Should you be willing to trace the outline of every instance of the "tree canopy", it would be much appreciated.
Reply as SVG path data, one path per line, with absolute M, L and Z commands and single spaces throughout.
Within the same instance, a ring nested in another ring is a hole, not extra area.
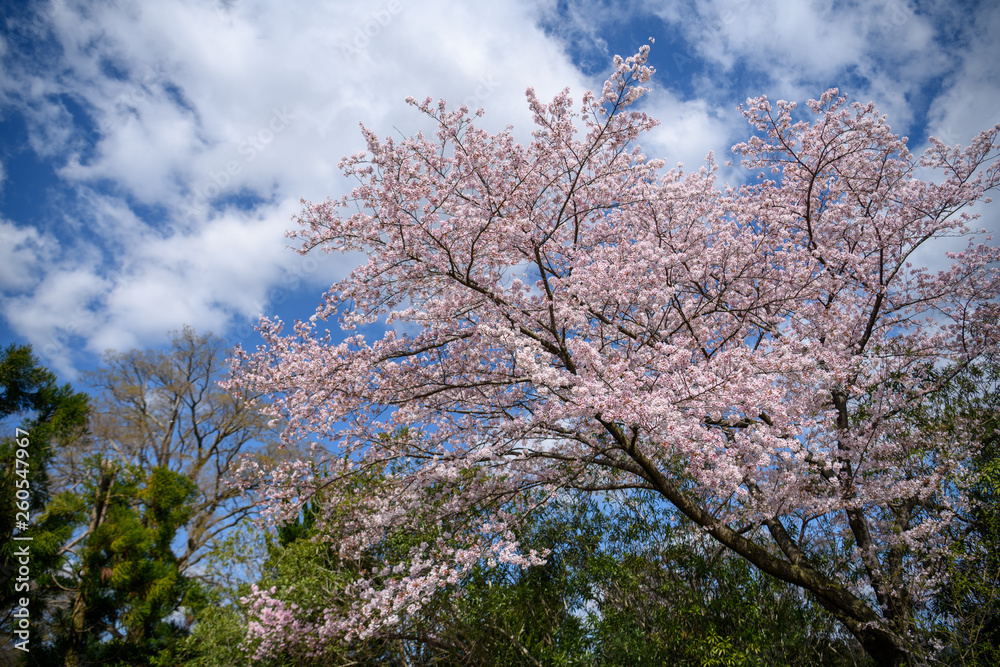
M 2 568 L 0 618 L 8 643 L 4 657 L 19 664 L 176 664 L 175 647 L 187 636 L 197 611 L 205 605 L 212 582 L 198 562 L 215 548 L 214 543 L 250 516 L 253 508 L 229 480 L 234 461 L 243 453 L 266 457 L 275 431 L 250 404 L 250 397 L 230 394 L 217 385 L 226 375 L 226 349 L 219 338 L 186 328 L 171 335 L 169 349 L 108 352 L 101 367 L 87 375 L 96 391 L 93 398 L 57 383 L 26 347 L 10 346 L 0 358 L 0 413 L 12 437 L 0 443 L 0 485 L 5 509 L 0 526 L 8 535 L 0 554 Z M 12 614 L 31 613 L 21 646 L 10 647 Z
M 945 429 L 913 422 L 911 407 L 943 390 L 949 378 L 997 346 L 1000 249 L 974 241 L 949 256 L 950 267 L 935 271 L 918 265 L 917 256 L 942 238 L 971 236 L 973 215 L 966 211 L 1000 182 L 996 154 L 999 125 L 982 133 L 966 148 L 938 143 L 916 158 L 872 105 L 851 104 L 835 90 L 826 91 L 802 116 L 793 103 L 751 98 L 741 110 L 757 133 L 733 149 L 759 178 L 736 189 L 717 185 L 714 161 L 688 175 L 647 158 L 634 143 L 657 122 L 632 108 L 652 74 L 646 48 L 622 60 L 598 96 L 587 92 L 577 108 L 565 90 L 546 105 L 527 92 L 536 127 L 530 144 L 517 144 L 510 130 L 493 135 L 478 128 L 466 109 L 409 100 L 438 125 L 436 135 L 395 140 L 364 131 L 368 151 L 344 159 L 342 167 L 360 182 L 349 197 L 308 205 L 300 219 L 302 251 L 365 252 L 369 261 L 330 289 L 315 317 L 285 336 L 280 321 L 262 319 L 263 349 L 238 355 L 239 377 L 230 387 L 275 396 L 271 414 L 288 419 L 286 442 L 318 441 L 325 477 L 308 462 L 243 472 L 264 485 L 272 517 L 287 519 L 311 499 L 320 502 L 316 524 L 341 558 L 358 560 L 390 531 L 411 528 L 428 535 L 398 562 L 367 571 L 350 588 L 352 603 L 306 619 L 262 589 L 255 598 L 266 633 L 316 646 L 385 634 L 434 599 L 434 594 L 478 565 L 527 567 L 544 562 L 546 552 L 519 549 L 519 517 L 565 492 L 641 489 L 658 494 L 719 544 L 766 574 L 799 587 L 844 625 L 880 665 L 902 664 L 931 650 L 920 640 L 920 612 L 944 575 L 947 530 L 962 516 L 976 443 L 958 420 Z M 339 344 L 317 330 L 317 321 L 336 315 L 351 335 Z M 355 329 L 384 317 L 390 328 L 372 343 Z M 382 476 L 378 492 L 361 496 L 352 491 L 375 472 Z
M 30 601 L 28 612 L 38 619 L 48 601 L 30 588 L 30 576 L 20 575 L 25 551 L 29 554 L 30 572 L 38 573 L 55 568 L 61 560 L 59 538 L 48 540 L 32 531 L 33 525 L 50 497 L 49 467 L 60 446 L 64 447 L 84 433 L 89 411 L 88 397 L 67 384 L 60 385 L 54 375 L 43 367 L 29 346 L 9 345 L 0 356 L 0 418 L 6 431 L 0 444 L 0 577 L 0 626 L 4 639 L 3 648 L 16 655 L 18 651 L 9 646 L 18 639 L 13 633 L 12 615 L 25 599 Z M 15 533 L 31 539 L 18 542 L 13 541 Z

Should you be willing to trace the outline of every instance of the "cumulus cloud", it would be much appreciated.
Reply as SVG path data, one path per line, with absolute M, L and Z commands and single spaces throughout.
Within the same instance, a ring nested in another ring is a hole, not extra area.
M 52 238 L 31 227 L 20 227 L 7 220 L 0 219 L 0 290 L 3 294 L 12 295 L 27 290 L 39 282 L 40 277 L 49 262 L 58 255 L 58 243 Z
M 904 123 L 912 120 L 909 96 L 917 94 L 925 84 L 946 71 L 952 59 L 935 40 L 934 18 L 897 0 L 882 3 L 848 2 L 809 2 L 789 3 L 778 0 L 698 0 L 688 3 L 647 3 L 648 9 L 681 33 L 693 55 L 714 66 L 713 85 L 705 88 L 704 93 L 711 96 L 713 90 L 732 91 L 743 80 L 744 94 L 798 100 L 817 97 L 828 87 L 839 87 L 856 98 L 876 101 L 883 110 Z
M 64 265 L 43 273 L 31 292 L 4 298 L 2 303 L 5 315 L 11 325 L 32 343 L 36 351 L 62 376 L 72 378 L 75 374 L 73 356 L 71 350 L 90 338 L 99 319 L 93 308 L 106 292 L 107 282 L 97 275 L 93 266 L 82 265 L 78 266 Z
M 396 0 L 350 3 L 300 3 L 287 6 L 244 0 L 222 4 L 190 0 L 154 3 L 125 2 L 112 5 L 63 0 L 42 6 L 24 21 L 22 32 L 47 45 L 45 58 L 8 51 L 3 96 L 26 116 L 31 150 L 52 161 L 61 186 L 73 190 L 75 209 L 50 224 L 50 233 L 69 241 L 32 284 L 22 280 L 18 287 L 31 293 L 4 303 L 4 314 L 13 330 L 30 340 L 80 343 L 91 351 L 152 343 L 183 322 L 215 331 L 267 310 L 284 285 L 300 284 L 320 290 L 358 258 L 335 258 L 314 270 L 303 270 L 306 260 L 287 250 L 283 235 L 302 198 L 313 200 L 342 194 L 351 186 L 336 168 L 341 156 L 364 148 L 359 121 L 381 134 L 415 131 L 428 123 L 403 102 L 406 96 L 441 98 L 489 111 L 482 124 L 495 130 L 513 122 L 528 130 L 524 90 L 529 84 L 548 96 L 567 84 L 582 88 L 584 81 L 564 51 L 531 22 L 532 7 L 513 2 L 469 7 L 439 0 L 418 3 Z M 68 259 L 69 247 L 93 259 L 85 263 Z
M 52 169 L 46 193 L 59 201 L 42 223 L 18 219 L 0 225 L 9 242 L 0 249 L 5 293 L 0 309 L 12 332 L 45 348 L 57 363 L 73 366 L 71 351 L 153 345 L 184 323 L 224 333 L 300 290 L 319 291 L 349 271 L 357 257 L 303 258 L 288 250 L 282 236 L 304 200 L 343 195 L 352 185 L 337 169 L 340 158 L 364 148 L 359 122 L 383 137 L 433 129 L 404 99 L 431 97 L 487 111 L 478 124 L 493 132 L 512 124 L 519 141 L 530 140 L 531 118 L 523 94 L 530 84 L 544 101 L 568 85 L 576 96 L 599 86 L 615 50 L 627 55 L 655 36 L 667 62 L 642 105 L 664 123 L 641 141 L 648 155 L 698 168 L 709 149 L 724 152 L 749 131 L 735 104 L 750 94 L 803 100 L 835 85 L 849 88 L 854 99 L 874 99 L 897 127 L 921 122 L 957 135 L 992 118 L 1000 107 L 991 38 L 998 28 L 995 10 L 970 28 L 943 0 L 917 13 L 904 3 L 696 0 L 678 3 L 532 0 L 498 3 L 456 3 L 450 0 L 371 0 L 351 3 L 183 0 L 99 2 L 53 0 L 34 4 L 9 19 L 0 41 L 0 105 L 23 120 L 27 150 Z M 16 169 L 6 154 L 0 169 L 0 193 L 8 197 Z M 961 32 L 967 53 L 940 38 L 942 29 Z M 948 80 L 939 98 L 927 86 L 931 80 Z
M 996 66 L 1000 51 L 996 37 L 1000 29 L 1000 6 L 994 6 L 988 10 L 977 20 L 963 26 L 968 35 L 965 40 L 969 48 L 960 55 L 958 67 L 944 84 L 944 90 L 933 100 L 928 115 L 928 133 L 949 144 L 961 143 L 966 146 L 977 132 L 1000 122 L 1000 73 Z
M 717 153 L 727 151 L 734 141 L 732 121 L 733 110 L 719 109 L 704 99 L 683 100 L 669 91 L 656 89 L 652 92 L 647 102 L 647 112 L 661 120 L 661 124 L 642 142 L 648 156 L 665 159 L 668 167 L 682 162 L 686 171 L 696 170 L 703 164 L 709 151 Z

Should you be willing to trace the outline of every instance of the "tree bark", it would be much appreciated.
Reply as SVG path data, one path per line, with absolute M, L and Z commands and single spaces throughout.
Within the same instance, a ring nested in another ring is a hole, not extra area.
M 832 613 L 852 634 L 880 667 L 895 667 L 909 664 L 909 656 L 903 644 L 895 634 L 877 626 L 884 620 L 862 600 L 842 585 L 815 569 L 777 519 L 769 519 L 765 524 L 775 542 L 789 560 L 778 558 L 755 542 L 715 519 L 711 513 L 664 476 L 654 463 L 640 450 L 635 440 L 628 437 L 618 424 L 597 418 L 626 453 L 642 470 L 642 476 L 665 498 L 692 521 L 706 529 L 713 538 L 765 573 L 809 591 L 820 605 Z
M 66 667 L 82 667 L 87 663 L 81 662 L 82 658 L 81 654 L 87 629 L 86 624 L 86 614 L 88 602 L 86 593 L 83 588 L 83 582 L 87 580 L 84 572 L 79 578 L 81 584 L 74 596 L 71 617 L 72 639 L 66 654 L 65 663 Z M 109 461 L 102 460 L 100 467 L 100 476 L 95 494 L 95 503 L 91 511 L 91 515 L 86 534 L 92 535 L 104 521 L 112 485 L 117 471 L 115 465 Z

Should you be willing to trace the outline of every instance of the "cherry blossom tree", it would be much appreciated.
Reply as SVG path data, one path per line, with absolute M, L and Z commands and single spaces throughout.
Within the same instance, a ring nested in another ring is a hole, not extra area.
M 317 441 L 315 459 L 263 471 L 248 463 L 243 473 L 265 479 L 270 517 L 284 521 L 310 499 L 322 501 L 321 531 L 344 559 L 357 559 L 400 530 L 429 535 L 403 562 L 363 571 L 347 592 L 350 603 L 307 618 L 266 590 L 254 593 L 258 617 L 249 634 L 264 656 L 276 640 L 310 647 L 389 633 L 478 563 L 530 566 L 546 554 L 520 551 L 513 533 L 520 515 L 570 489 L 592 491 L 646 489 L 661 495 L 720 544 L 769 575 L 804 588 L 851 632 L 880 665 L 923 659 L 918 612 L 939 581 L 943 536 L 963 507 L 973 440 L 914 422 L 909 411 L 947 383 L 946 365 L 957 372 L 994 348 L 998 338 L 999 248 L 974 241 L 969 208 L 1000 182 L 996 153 L 1000 125 L 978 135 L 966 149 L 935 142 L 918 158 L 871 105 L 850 104 L 835 89 L 808 103 L 812 121 L 787 102 L 753 98 L 741 109 L 757 133 L 733 150 L 758 177 L 740 188 L 719 187 L 712 155 L 698 172 L 684 174 L 642 154 L 635 143 L 658 122 L 633 109 L 652 73 L 644 46 L 634 57 L 619 59 L 600 96 L 587 93 L 577 109 L 565 90 L 548 105 L 526 91 L 536 127 L 530 144 L 479 129 L 468 109 L 408 100 L 437 124 L 437 135 L 385 140 L 364 129 L 368 150 L 343 160 L 342 169 L 359 181 L 351 196 L 306 206 L 296 233 L 302 251 L 365 252 L 369 261 L 330 289 L 315 316 L 284 335 L 281 321 L 261 320 L 264 345 L 255 353 L 237 352 L 234 386 L 274 396 L 272 415 L 287 419 L 288 442 Z M 914 257 L 948 236 L 971 239 L 941 271 L 922 268 Z M 338 343 L 316 323 L 335 315 L 348 338 Z M 389 329 L 370 343 L 359 329 L 380 321 Z M 379 488 L 358 495 L 356 480 L 374 477 Z

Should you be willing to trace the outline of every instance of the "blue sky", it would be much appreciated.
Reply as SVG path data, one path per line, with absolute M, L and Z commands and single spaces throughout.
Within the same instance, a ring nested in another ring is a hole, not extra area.
M 425 122 L 403 99 L 431 96 L 486 109 L 481 124 L 494 131 L 511 123 L 522 138 L 532 131 L 523 90 L 532 85 L 544 100 L 568 85 L 577 99 L 588 88 L 599 89 L 615 54 L 630 55 L 653 36 L 654 89 L 643 106 L 663 124 L 641 142 L 647 155 L 696 169 L 711 149 L 722 162 L 750 130 L 735 107 L 752 95 L 804 102 L 835 86 L 858 102 L 873 101 L 917 153 L 930 136 L 965 145 L 980 130 L 1000 121 L 1000 8 L 992 2 L 819 2 L 763 0 L 690 0 L 671 2 L 385 0 L 338 2 L 239 0 L 53 0 L 49 2 L 5 2 L 0 11 L 0 343 L 31 343 L 46 365 L 68 380 L 96 364 L 102 351 L 158 346 L 185 323 L 253 348 L 259 342 L 251 327 L 261 313 L 290 321 L 310 316 L 327 286 L 347 274 L 359 258 L 319 254 L 300 258 L 283 237 L 305 200 L 343 195 L 352 184 L 336 169 L 340 158 L 363 148 L 359 122 L 381 135 L 416 132 Z M 982 206 L 982 227 L 1000 228 L 1000 208 Z M 744 174 L 730 169 L 722 176 L 735 184 Z M 928 253 L 927 264 L 943 261 Z

